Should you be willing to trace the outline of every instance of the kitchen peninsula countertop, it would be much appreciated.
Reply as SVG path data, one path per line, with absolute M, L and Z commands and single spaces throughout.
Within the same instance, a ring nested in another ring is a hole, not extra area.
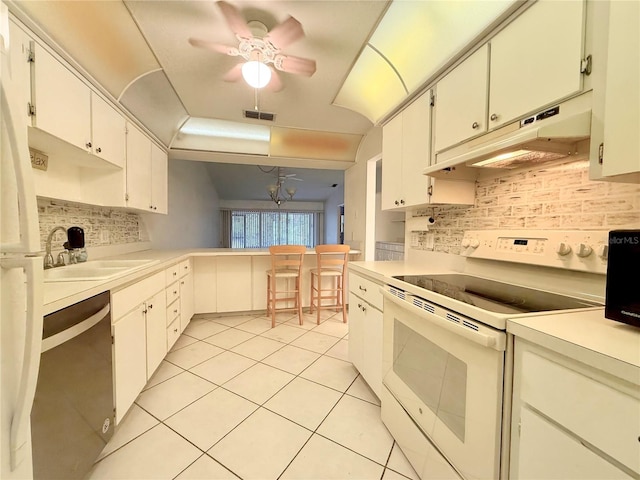
M 120 255 L 98 258 L 97 260 L 147 260 L 151 262 L 142 268 L 105 280 L 62 281 L 58 282 L 44 282 L 44 295 L 43 301 L 44 307 L 43 314 L 46 315 L 106 291 L 116 289 L 137 281 L 152 273 L 156 272 L 176 263 L 192 257 L 231 256 L 269 256 L 269 249 L 200 248 L 202 249 L 168 250 L 162 250 L 148 249 Z M 305 255 L 315 255 L 315 249 L 308 249 Z M 360 254 L 360 250 L 352 250 L 349 254 L 354 255 Z

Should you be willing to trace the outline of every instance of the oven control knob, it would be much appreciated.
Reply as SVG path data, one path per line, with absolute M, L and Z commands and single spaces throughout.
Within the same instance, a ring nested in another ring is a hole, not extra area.
M 608 260 L 609 246 L 604 244 L 600 244 L 597 249 L 597 255 L 603 259 L 601 260 Z
M 592 252 L 593 250 L 591 246 L 587 244 L 583 243 L 580 243 L 576 245 L 576 255 L 582 258 L 588 257 Z
M 568 255 L 572 250 L 571 246 L 568 243 L 562 242 L 558 244 L 556 251 L 559 255 L 564 256 Z
M 476 248 L 478 247 L 480 243 L 478 239 L 471 239 L 470 242 L 470 247 L 475 249 Z
M 468 248 L 470 245 L 470 240 L 468 238 L 464 238 L 461 243 L 461 246 L 464 248 Z

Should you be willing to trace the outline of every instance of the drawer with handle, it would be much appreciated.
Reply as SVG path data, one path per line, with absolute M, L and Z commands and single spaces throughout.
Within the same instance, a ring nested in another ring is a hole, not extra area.
M 354 273 L 350 271 L 349 276 L 349 290 L 353 293 L 367 302 L 379 310 L 383 310 L 383 298 L 378 284 L 368 279 Z

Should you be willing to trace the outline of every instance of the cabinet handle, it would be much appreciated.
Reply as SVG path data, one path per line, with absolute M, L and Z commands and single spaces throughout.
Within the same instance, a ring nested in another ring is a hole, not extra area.
M 473 122 L 472 127 L 474 129 L 478 129 L 479 127 L 479 123 L 477 122 Z
M 181 281 L 181 285 L 185 285 L 185 282 L 183 281 Z
M 178 329 L 176 328 L 174 328 L 174 333 L 177 333 L 178 331 Z
M 402 198 L 400 201 L 400 204 L 404 205 L 405 203 L 405 202 Z
M 495 121 L 498 119 L 498 115 L 494 113 L 490 116 L 490 120 Z
M 173 272 L 173 276 L 177 276 L 177 272 Z
M 101 149 L 99 146 L 96 150 L 97 153 L 101 153 Z
M 363 287 L 361 285 L 359 286 L 359 290 L 360 290 L 366 293 L 367 289 Z
M 177 295 L 178 292 L 177 291 L 173 291 L 173 294 L 176 295 Z
M 148 308 L 151 309 L 153 308 L 153 304 L 149 304 Z
M 151 205 L 150 204 L 149 209 L 153 209 L 153 205 Z
M 153 209 L 156 210 L 157 210 L 157 206 L 154 206 Z
M 174 309 L 173 313 L 176 314 L 178 313 L 178 310 L 176 309 Z
M 397 200 L 394 202 L 396 206 L 399 205 L 399 201 Z
M 86 144 L 86 148 L 90 148 L 92 147 L 92 143 L 91 142 L 87 142 Z

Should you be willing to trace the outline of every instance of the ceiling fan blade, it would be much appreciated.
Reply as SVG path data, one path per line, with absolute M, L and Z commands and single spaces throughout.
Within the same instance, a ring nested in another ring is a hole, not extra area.
M 286 20 L 273 28 L 264 38 L 264 40 L 270 43 L 274 47 L 279 50 L 281 50 L 292 43 L 304 36 L 304 32 L 301 23 L 293 17 L 289 16 Z
M 315 60 L 292 56 L 277 55 L 274 61 L 274 66 L 278 69 L 289 73 L 311 76 L 316 72 L 316 64 Z
M 225 18 L 231 30 L 236 36 L 244 38 L 252 38 L 252 34 L 244 18 L 236 7 L 222 0 L 219 0 L 217 4 Z
M 213 42 L 193 38 L 189 38 L 189 43 L 193 46 L 201 48 L 205 48 L 216 52 L 231 56 L 238 56 L 240 51 L 235 47 L 229 46 Z
M 275 69 L 271 68 L 272 72 L 271 80 L 270 81 L 265 88 L 266 89 L 273 92 L 278 92 L 282 90 L 283 86 L 280 76 Z
M 223 80 L 227 82 L 235 82 L 239 80 L 242 76 L 242 67 L 243 63 L 238 63 L 240 64 L 237 64 L 233 67 L 223 76 Z

